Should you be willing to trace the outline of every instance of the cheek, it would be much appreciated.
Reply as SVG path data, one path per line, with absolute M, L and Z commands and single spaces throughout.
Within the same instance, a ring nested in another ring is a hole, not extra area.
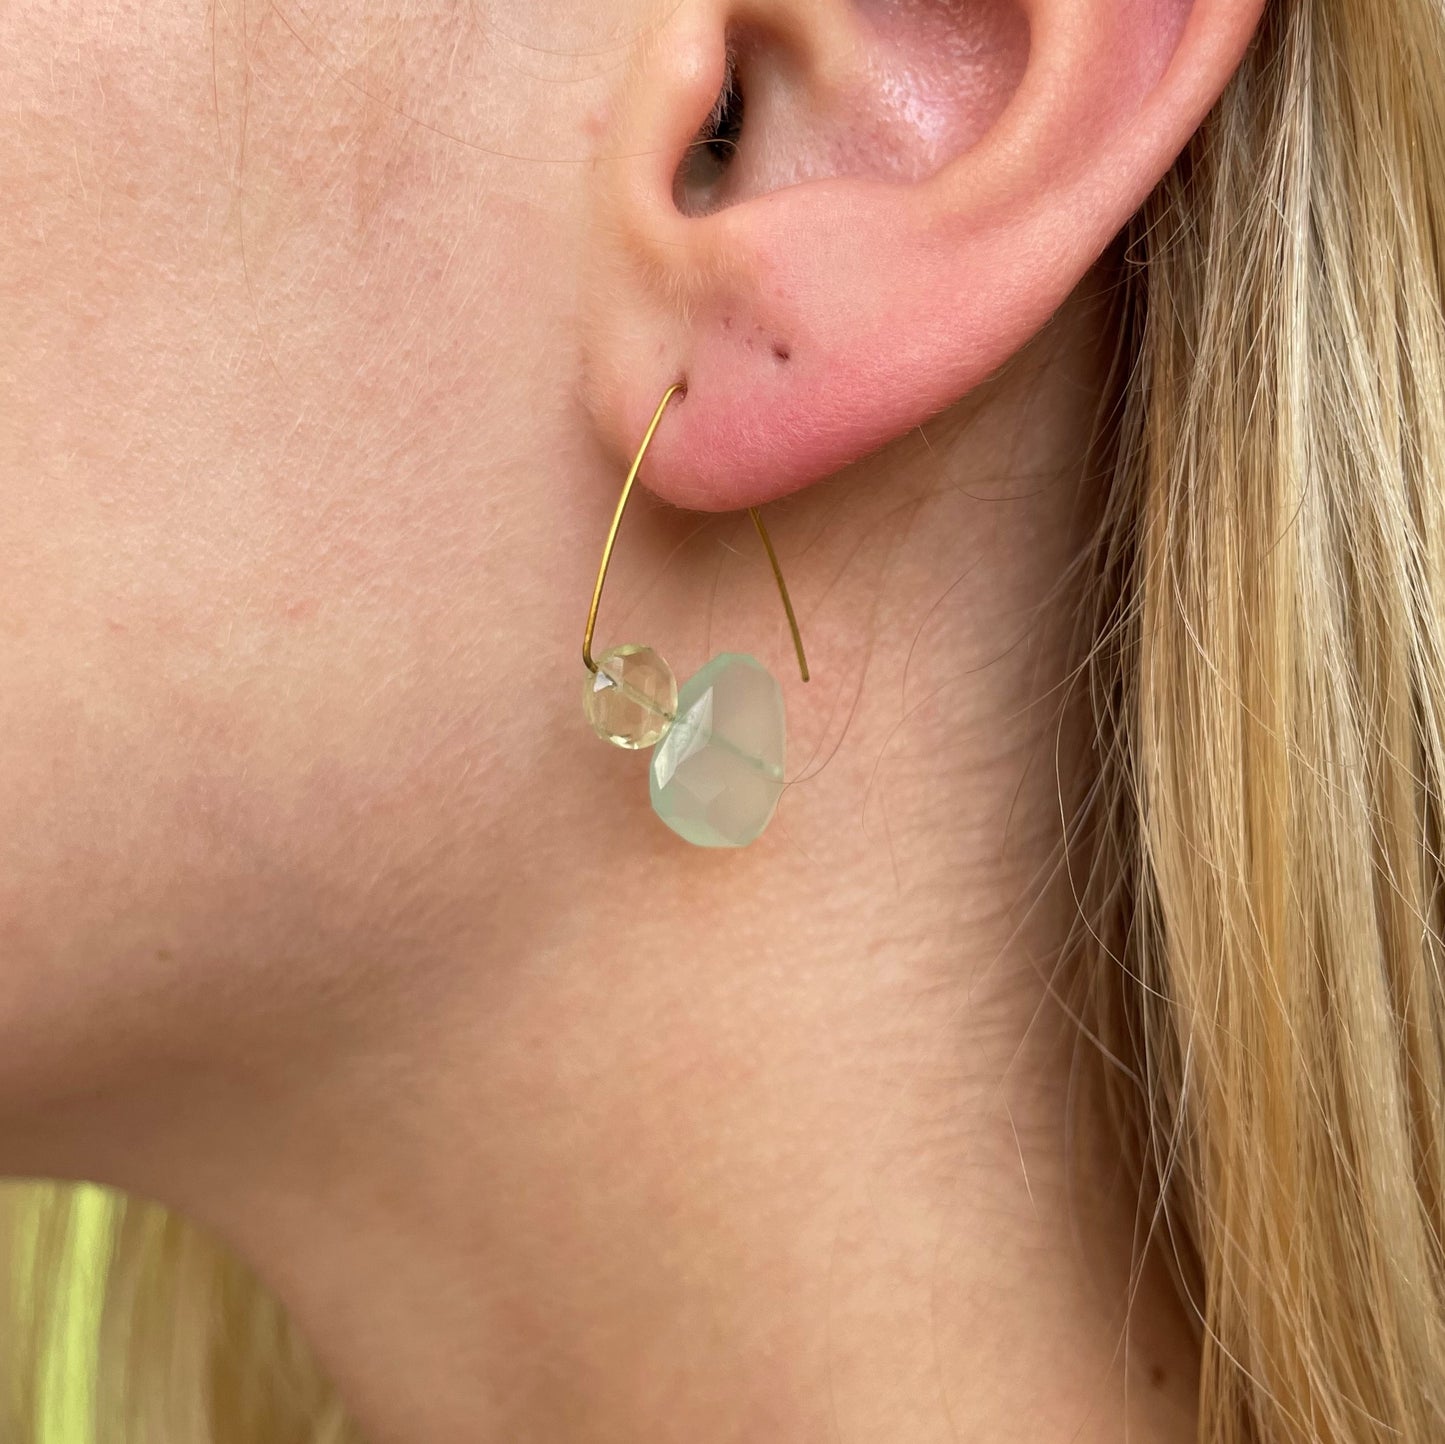
M 9 964 L 135 948 L 239 959 L 369 926 L 373 937 L 431 908 L 444 887 L 487 885 L 480 858 L 527 814 L 516 758 L 537 755 L 536 725 L 498 698 L 576 677 L 574 588 L 557 582 L 582 551 L 553 523 L 568 386 L 586 120 L 605 94 L 602 80 L 530 82 L 459 9 L 436 21 L 370 29 L 361 8 L 306 25 L 272 7 L 156 5 L 131 25 L 76 32 L 73 19 L 44 5 L 0 8 L 0 43 L 11 57 L 24 128 L 0 137 L 0 192 L 15 200 L 0 220 L 1 485 L 8 515 L 0 544 L 0 815 L 28 819 L 0 844 L 0 940 Z M 79 968 L 88 988 L 121 972 Z

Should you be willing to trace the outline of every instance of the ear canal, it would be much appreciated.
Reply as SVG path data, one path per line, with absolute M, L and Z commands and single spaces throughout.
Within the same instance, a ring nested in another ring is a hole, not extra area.
M 799 183 L 841 177 L 915 182 L 933 174 L 975 144 L 991 129 L 1017 90 L 1029 64 L 1030 26 L 1019 0 L 863 0 L 820 37 L 777 24 L 737 21 L 726 30 L 726 67 L 713 104 L 678 168 L 673 197 L 682 213 L 696 217 Z

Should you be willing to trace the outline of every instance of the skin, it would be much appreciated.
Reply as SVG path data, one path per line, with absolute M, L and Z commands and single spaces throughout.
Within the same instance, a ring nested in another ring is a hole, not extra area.
M 672 179 L 718 89 L 728 11 L 710 1 L 501 0 L 485 8 L 31 2 L 0 9 L 8 88 L 0 145 L 0 486 L 0 677 L 0 1172 L 98 1179 L 169 1203 L 220 1233 L 287 1302 L 375 1444 L 465 1441 L 1182 1440 L 1190 1436 L 1193 1346 L 1170 1292 L 1149 1274 L 1131 1291 L 1136 1195 L 1070 1082 L 1089 1062 L 1050 986 L 1073 918 L 1060 827 L 1087 782 L 1087 718 L 1067 685 L 1078 596 L 1069 578 L 1099 503 L 1081 469 L 1109 345 L 1097 257 L 1227 81 L 1260 7 L 1241 3 L 983 6 L 975 33 L 966 6 L 742 6 L 758 67 L 732 187 L 680 214 Z M 643 759 L 604 746 L 582 720 L 579 642 L 602 536 L 641 423 L 680 371 L 690 383 L 625 523 L 598 640 L 652 643 L 685 675 L 719 650 L 753 651 L 783 680 L 790 722 L 789 788 L 765 839 L 733 855 L 687 849 L 651 815 Z M 815 680 L 800 684 L 765 561 L 738 505 L 778 500 L 768 518 L 800 612 Z M 1096 63 L 1125 25 L 1140 37 L 1115 74 Z M 785 316 L 797 362 L 752 343 Z

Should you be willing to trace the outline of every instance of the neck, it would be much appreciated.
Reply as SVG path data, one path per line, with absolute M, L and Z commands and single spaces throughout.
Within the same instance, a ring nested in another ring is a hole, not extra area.
M 1055 329 L 1046 365 L 1017 368 L 957 427 L 947 425 L 770 518 L 802 614 L 817 679 L 804 694 L 788 683 L 793 783 L 767 839 L 736 856 L 690 851 L 635 810 L 636 775 L 597 765 L 601 832 L 578 829 L 574 852 L 551 859 L 510 909 L 450 919 L 396 984 L 330 999 L 345 1039 L 228 1090 L 225 1160 L 194 1138 L 142 1185 L 207 1220 L 241 1249 L 293 1309 L 373 1444 L 467 1441 L 766 1440 L 1167 1439 L 1187 1437 L 1190 1362 L 1161 1290 L 1136 1291 L 1132 1342 L 1125 1327 L 1134 1210 L 1085 1166 L 1066 1167 L 1076 1036 L 1051 987 L 1071 925 L 1070 892 L 1056 864 L 1082 727 L 1066 703 L 1071 605 L 1061 584 L 1085 539 L 1079 473 L 1098 386 L 1090 324 L 1075 316 Z M 787 649 L 765 572 L 739 579 L 742 627 L 782 637 L 770 660 L 783 676 Z M 567 766 L 588 779 L 586 737 Z

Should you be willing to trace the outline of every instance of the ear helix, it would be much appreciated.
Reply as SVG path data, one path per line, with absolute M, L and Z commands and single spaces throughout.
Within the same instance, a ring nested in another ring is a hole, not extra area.
M 650 796 L 656 814 L 684 840 L 704 847 L 742 847 L 764 832 L 776 809 L 784 781 L 786 722 L 781 688 L 776 678 L 752 655 L 721 653 L 679 688 L 670 666 L 652 647 L 629 643 L 612 648 L 594 661 L 592 644 L 602 593 L 620 525 L 634 482 L 669 403 L 686 389 L 681 383 L 670 386 L 656 409 L 625 480 L 604 547 L 584 634 L 583 660 L 588 672 L 584 690 L 584 712 L 598 736 L 629 751 L 651 747 Z M 798 624 L 772 542 L 756 508 L 748 509 L 768 556 L 789 623 L 803 682 L 810 677 Z

